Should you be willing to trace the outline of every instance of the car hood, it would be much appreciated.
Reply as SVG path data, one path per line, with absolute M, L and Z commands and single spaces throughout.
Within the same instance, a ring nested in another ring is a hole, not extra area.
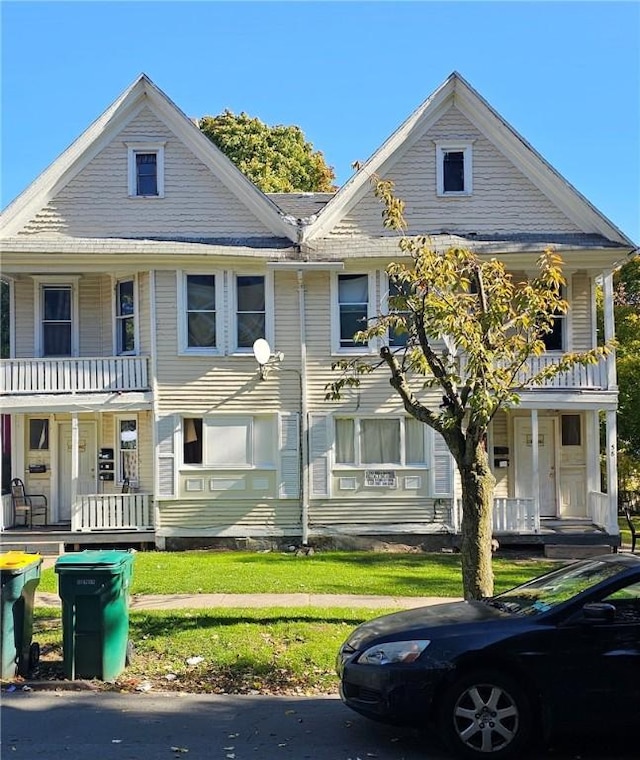
M 357 651 L 375 639 L 383 637 L 391 639 L 412 637 L 414 631 L 423 636 L 426 629 L 434 629 L 463 624 L 474 624 L 504 618 L 506 613 L 480 602 L 471 601 L 445 603 L 403 611 L 375 618 L 357 627 L 346 642 Z

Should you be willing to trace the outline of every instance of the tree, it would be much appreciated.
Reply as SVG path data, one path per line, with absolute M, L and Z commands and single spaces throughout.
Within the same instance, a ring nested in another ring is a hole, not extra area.
M 335 175 L 333 169 L 326 164 L 323 154 L 313 149 L 313 145 L 305 140 L 305 136 L 299 127 L 278 125 L 271 127 L 256 118 L 252 118 L 243 112 L 237 115 L 226 109 L 221 115 L 203 117 L 199 122 L 200 129 L 211 141 L 227 155 L 246 176 L 264 192 L 332 192 Z
M 454 247 L 443 253 L 432 248 L 427 237 L 407 237 L 403 202 L 393 195 L 393 183 L 374 178 L 375 195 L 383 202 L 383 226 L 403 233 L 398 244 L 404 260 L 389 265 L 387 272 L 395 286 L 387 314 L 378 315 L 355 337 L 358 342 L 384 339 L 390 332 L 406 335 L 405 346 L 394 348 L 384 344 L 380 351 L 380 361 L 351 360 L 336 363 L 333 367 L 342 370 L 339 379 L 326 385 L 327 399 L 337 400 L 345 387 L 359 385 L 361 377 L 385 366 L 390 373 L 390 384 L 402 400 L 405 411 L 442 435 L 460 473 L 462 493 L 461 553 L 464 598 L 479 598 L 493 594 L 493 576 L 491 564 L 491 517 L 494 483 L 486 447 L 488 425 L 500 409 L 519 403 L 519 391 L 526 385 L 539 385 L 576 364 L 595 363 L 611 349 L 605 345 L 582 354 L 568 354 L 531 375 L 527 359 L 545 353 L 544 335 L 553 330 L 554 315 L 567 313 L 568 305 L 560 293 L 564 282 L 560 257 L 548 249 L 539 259 L 537 276 L 525 282 L 515 282 L 498 259 L 484 260 L 470 250 Z M 441 350 L 443 339 L 448 350 Z

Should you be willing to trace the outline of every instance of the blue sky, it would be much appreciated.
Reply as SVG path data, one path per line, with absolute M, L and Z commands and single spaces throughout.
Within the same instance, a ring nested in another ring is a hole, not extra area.
M 189 116 L 215 115 L 225 108 L 249 113 L 269 123 L 298 124 L 335 170 L 340 184 L 350 176 L 352 161 L 365 160 L 452 71 L 456 70 L 578 190 L 638 244 L 640 240 L 640 2 L 316 2 L 89 2 L 38 2 L 2 0 L 2 208 L 21 192 L 143 71 Z

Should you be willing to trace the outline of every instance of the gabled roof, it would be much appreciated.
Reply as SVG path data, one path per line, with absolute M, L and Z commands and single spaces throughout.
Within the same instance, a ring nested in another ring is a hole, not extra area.
M 177 136 L 248 209 L 278 237 L 286 237 L 295 242 L 297 238 L 296 221 L 288 217 L 263 193 L 255 186 L 145 74 L 141 74 L 134 83 L 119 96 L 95 122 L 83 133 L 19 196 L 1 213 L 0 222 L 3 237 L 9 237 L 17 232 L 67 184 L 107 145 L 122 126 L 145 106 L 150 107 Z
M 558 208 L 585 233 L 598 235 L 622 245 L 634 246 L 633 242 L 628 238 L 567 181 L 470 86 L 457 72 L 453 72 L 442 85 L 429 96 L 348 181 L 317 215 L 316 219 L 306 228 L 303 240 L 306 242 L 326 236 L 334 227 L 370 190 L 370 179 L 377 174 L 384 175 L 384 170 L 393 160 L 398 151 L 423 136 L 453 104 Z

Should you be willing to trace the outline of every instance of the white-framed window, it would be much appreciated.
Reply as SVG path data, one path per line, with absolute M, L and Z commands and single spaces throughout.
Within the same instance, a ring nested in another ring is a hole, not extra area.
M 136 333 L 137 329 L 136 322 L 136 300 L 135 278 L 117 279 L 115 286 L 115 349 L 117 355 L 130 355 L 136 353 Z
M 393 308 L 393 298 L 399 296 L 406 296 L 408 292 L 408 288 L 406 283 L 400 282 L 395 278 L 387 276 L 387 283 L 388 287 L 386 303 L 387 313 L 397 313 L 409 316 L 409 312 L 404 310 L 400 310 Z M 408 331 L 397 329 L 391 327 L 388 332 L 388 345 L 395 348 L 406 346 L 410 336 Z
M 137 417 L 119 416 L 116 419 L 116 444 L 117 458 L 116 462 L 117 472 L 116 471 L 117 482 L 121 484 L 127 482 L 130 484 L 137 484 L 138 480 L 138 424 Z
M 436 184 L 438 196 L 466 196 L 471 195 L 473 190 L 472 173 L 472 141 L 461 141 L 443 142 L 437 141 L 436 146 Z
M 128 153 L 128 196 L 134 198 L 164 198 L 164 142 L 126 142 Z
M 35 339 L 36 355 L 43 357 L 69 357 L 78 355 L 78 331 L 77 316 L 78 312 L 77 277 L 70 278 L 54 277 L 43 278 L 34 277 L 36 290 L 35 299 L 36 308 L 35 321 L 36 330 Z
M 31 418 L 29 421 L 29 451 L 38 451 L 49 450 L 49 418 Z
M 427 467 L 427 426 L 411 417 L 396 417 L 386 416 L 366 417 L 335 417 L 334 422 L 334 458 L 336 466 L 356 467 L 395 466 Z
M 545 346 L 546 351 L 551 352 L 563 352 L 568 350 L 568 313 L 556 313 L 553 318 L 552 327 L 551 331 L 542 336 L 542 340 Z M 568 296 L 566 286 L 561 286 L 560 294 L 561 298 L 567 300 Z
M 233 337 L 232 351 L 239 353 L 250 353 L 254 343 L 259 337 L 272 341 L 272 308 L 273 300 L 271 279 L 268 275 L 242 274 L 237 273 L 233 277 L 233 313 L 232 317 L 233 327 L 231 333 Z
M 209 415 L 204 417 L 186 416 L 182 418 L 183 464 L 189 466 L 200 466 L 219 469 L 243 469 L 261 467 L 271 468 L 275 466 L 275 453 L 277 449 L 276 426 L 276 414 L 247 416 L 235 415 Z
M 221 328 L 220 305 L 222 289 L 222 276 L 218 273 L 183 273 L 181 287 L 179 292 L 178 309 L 180 344 L 182 352 L 199 354 L 206 353 L 218 353 L 220 349 L 219 345 Z
M 374 301 L 372 289 L 374 278 L 366 273 L 333 274 L 332 283 L 332 320 L 333 346 L 334 352 L 351 353 L 361 353 L 369 350 L 369 346 L 355 341 L 354 336 L 357 332 L 366 329 L 371 315 L 371 305 Z

